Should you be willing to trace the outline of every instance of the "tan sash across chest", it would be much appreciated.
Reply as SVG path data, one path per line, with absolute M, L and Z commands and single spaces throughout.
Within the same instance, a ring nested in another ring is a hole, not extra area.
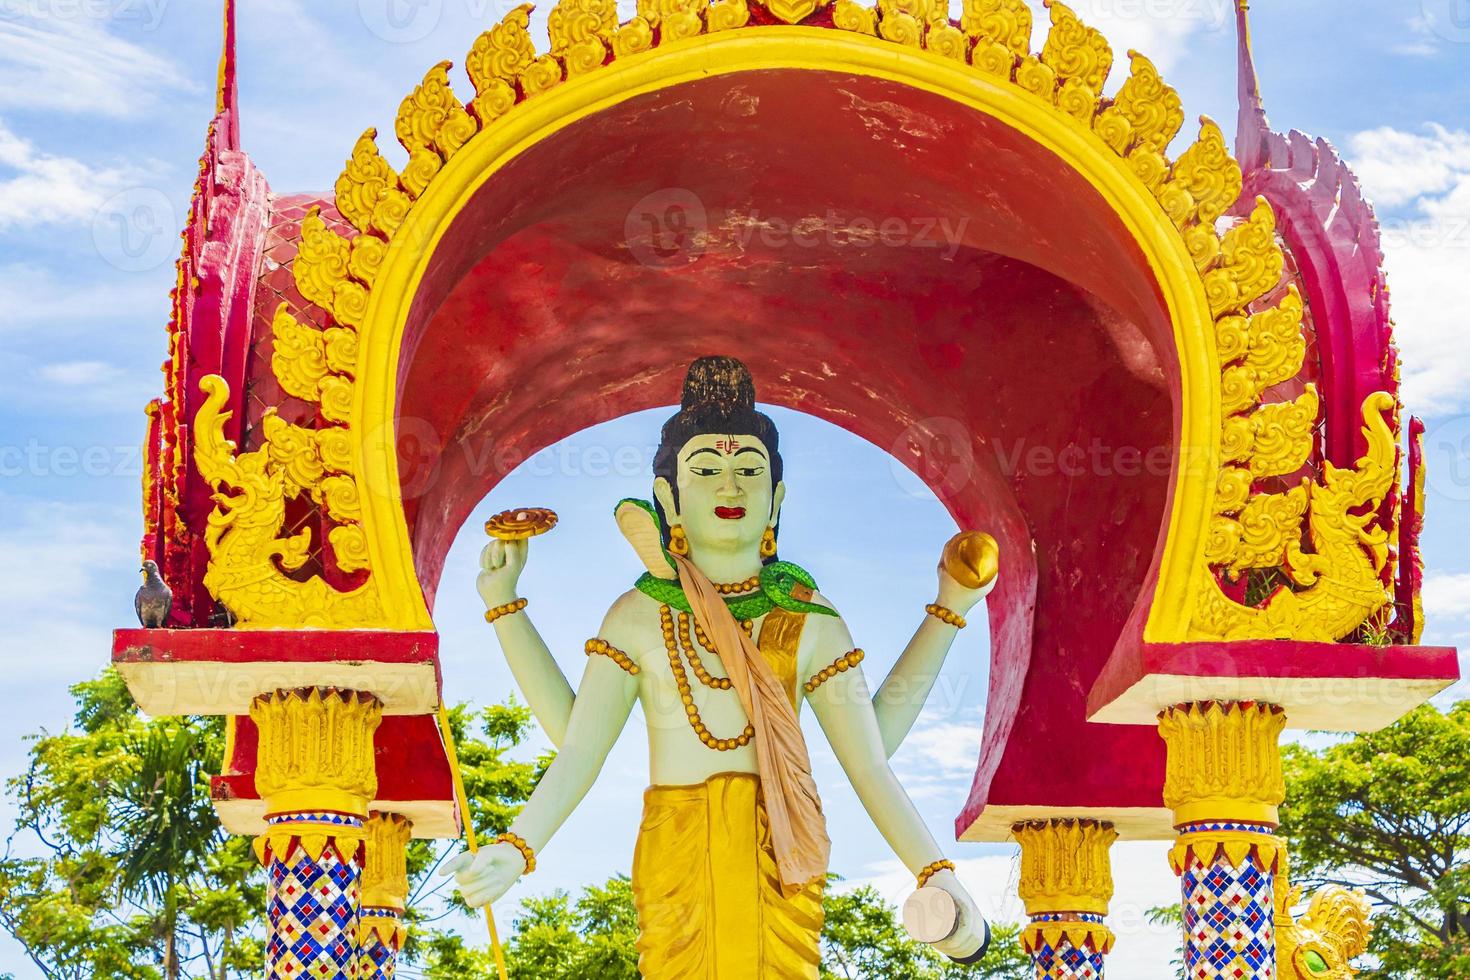
M 830 849 L 819 793 L 812 777 L 810 759 L 788 685 L 779 676 L 758 644 L 739 627 L 713 583 L 686 556 L 672 555 L 695 621 L 713 642 L 756 735 L 753 742 L 764 801 L 770 825 L 772 847 L 783 887 L 793 893 L 813 881 L 826 880 Z M 795 648 L 793 644 L 789 669 L 794 676 Z M 779 626 L 771 641 L 788 631 Z

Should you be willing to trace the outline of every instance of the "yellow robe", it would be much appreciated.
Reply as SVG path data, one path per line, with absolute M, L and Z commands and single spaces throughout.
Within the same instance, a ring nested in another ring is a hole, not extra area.
M 647 791 L 632 875 L 640 928 L 640 972 L 646 980 L 815 980 L 819 975 L 823 882 L 814 882 L 790 897 L 782 891 L 757 775 L 731 772 L 692 786 L 654 786 Z M 805 616 L 778 609 L 766 616 L 758 646 L 796 703 L 796 653 Z

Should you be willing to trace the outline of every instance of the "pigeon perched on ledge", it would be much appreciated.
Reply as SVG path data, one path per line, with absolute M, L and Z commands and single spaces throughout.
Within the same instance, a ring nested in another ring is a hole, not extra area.
M 166 623 L 171 611 L 173 600 L 173 595 L 171 590 L 161 577 L 157 564 L 151 560 L 145 560 L 140 570 L 145 576 L 144 583 L 135 595 L 135 610 L 141 625 L 145 628 L 160 628 Z

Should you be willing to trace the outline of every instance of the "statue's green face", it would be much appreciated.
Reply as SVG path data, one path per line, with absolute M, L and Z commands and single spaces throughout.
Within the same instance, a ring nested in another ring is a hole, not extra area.
M 678 520 L 683 526 L 694 555 L 704 551 L 738 552 L 758 548 L 765 529 L 774 524 L 783 488 L 772 483 L 770 452 L 760 439 L 747 435 L 707 435 L 695 436 L 678 452 Z

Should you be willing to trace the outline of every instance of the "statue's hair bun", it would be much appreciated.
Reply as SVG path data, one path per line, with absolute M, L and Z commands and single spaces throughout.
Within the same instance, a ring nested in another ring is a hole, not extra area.
M 746 365 L 739 360 L 729 356 L 705 356 L 697 359 L 690 365 L 684 383 L 680 408 L 686 412 L 726 416 L 755 411 L 755 391 L 753 379 Z

